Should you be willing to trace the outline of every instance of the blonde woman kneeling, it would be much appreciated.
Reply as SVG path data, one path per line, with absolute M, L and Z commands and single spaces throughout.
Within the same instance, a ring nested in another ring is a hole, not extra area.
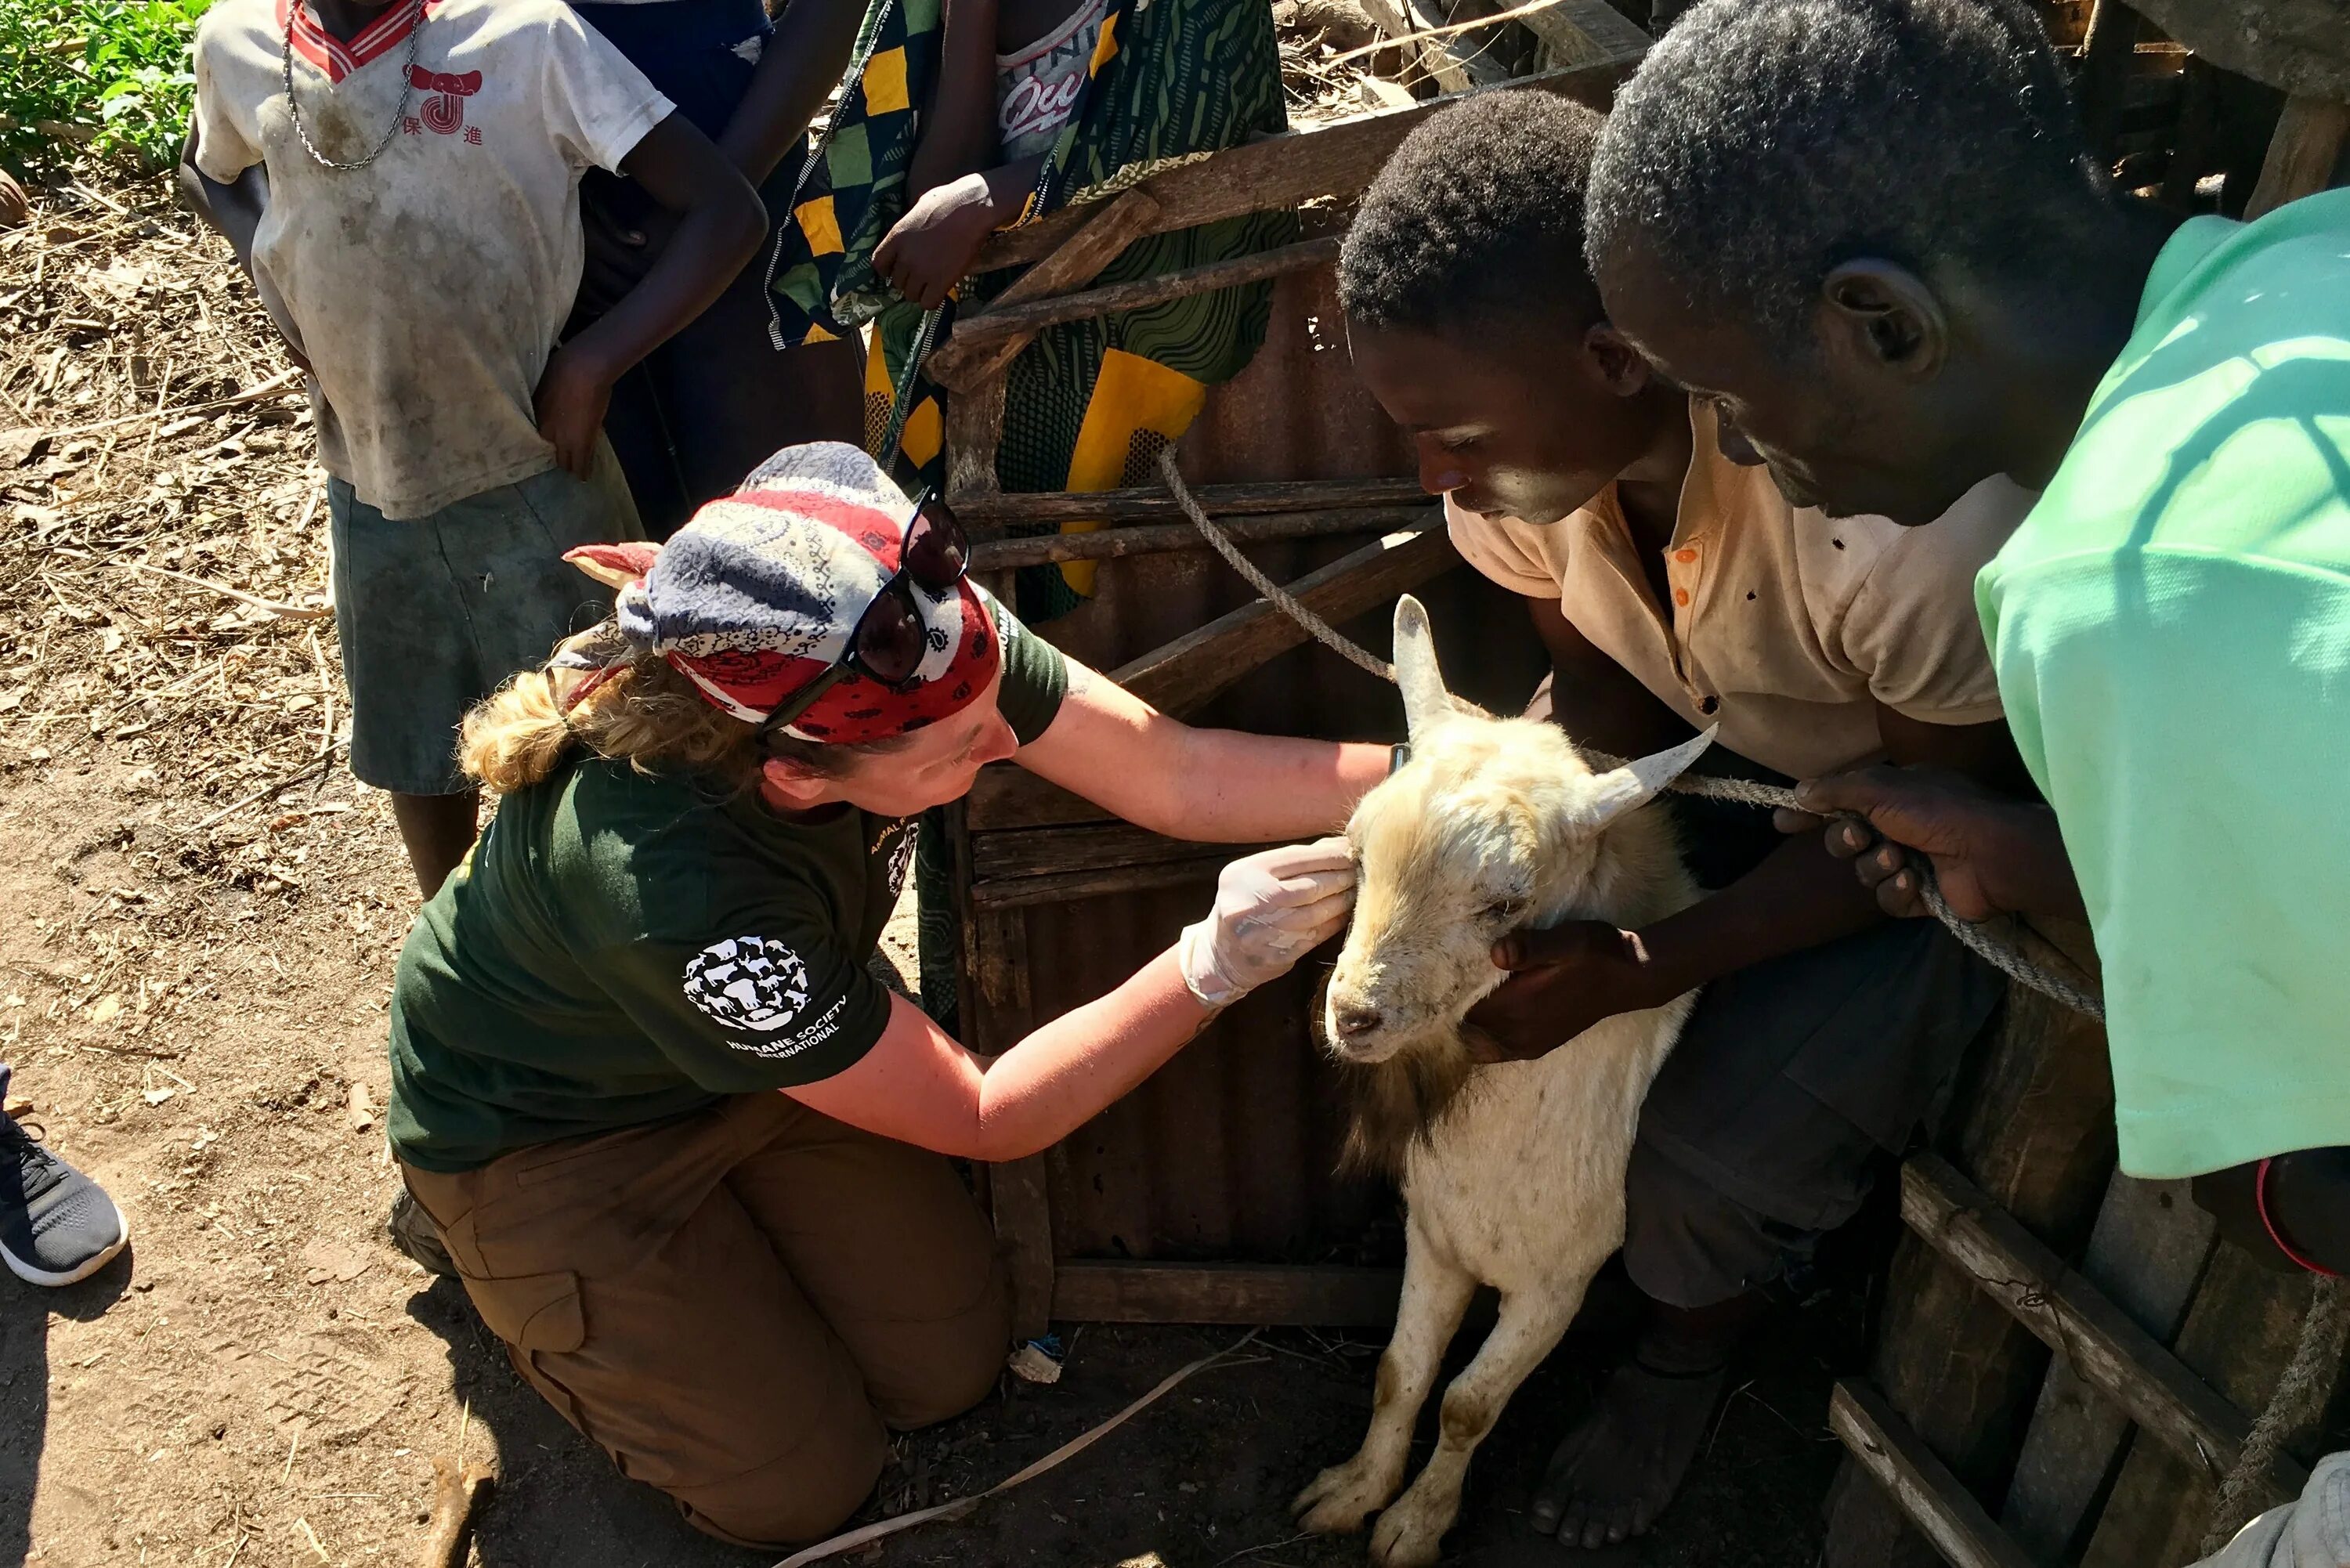
M 391 1137 L 411 1192 L 439 1227 L 469 1294 L 526 1380 L 630 1476 L 665 1490 L 697 1528 L 740 1543 L 791 1542 L 827 1532 L 861 1505 L 880 1470 L 888 1432 L 960 1412 L 990 1390 L 1007 1347 L 1007 1309 L 990 1231 L 945 1156 L 1003 1161 L 1045 1149 L 1143 1080 L 1227 1004 L 1340 929 L 1352 880 L 1338 840 L 1254 854 L 1225 868 L 1211 913 L 1114 992 L 1044 1026 L 991 1062 L 974 1056 L 866 971 L 910 859 L 917 813 L 965 794 L 980 766 L 1005 757 L 1149 828 L 1197 840 L 1254 842 L 1327 832 L 1389 765 L 1390 750 L 1189 729 L 1064 659 L 963 579 L 962 532 L 941 506 L 912 507 L 858 449 L 829 443 L 785 450 L 662 546 L 591 547 L 588 566 L 622 585 L 615 630 L 515 680 L 467 720 L 463 765 L 504 799 L 473 855 L 425 908 L 402 954 L 391 1012 Z

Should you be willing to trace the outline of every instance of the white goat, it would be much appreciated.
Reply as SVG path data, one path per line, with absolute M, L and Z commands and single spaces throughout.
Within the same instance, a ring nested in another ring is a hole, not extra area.
M 1369 1552 L 1380 1568 L 1431 1565 L 1457 1513 L 1469 1459 L 1520 1383 L 1559 1342 L 1596 1272 L 1624 1239 L 1624 1179 L 1641 1102 L 1693 1005 L 1693 992 L 1655 1010 L 1610 1017 L 1540 1060 L 1473 1065 L 1461 1039 L 1463 1015 L 1504 978 L 1490 960 L 1492 943 L 1513 927 L 1590 918 L 1633 929 L 1688 907 L 1700 894 L 1680 862 L 1670 820 L 1643 807 L 1703 750 L 1711 737 L 1597 774 L 1554 724 L 1486 715 L 1446 693 L 1423 607 L 1407 595 L 1395 610 L 1395 654 L 1412 749 L 1409 763 L 1362 800 L 1347 829 L 1361 863 L 1355 917 L 1328 987 L 1323 1028 L 1329 1052 L 1359 1069 L 1352 1158 L 1394 1169 L 1407 1202 L 1407 1257 L 1396 1329 L 1377 1369 L 1374 1415 L 1360 1451 L 1318 1476 L 1294 1504 L 1308 1531 L 1351 1532 L 1394 1497 L 1402 1481 L 1413 1424 L 1476 1285 L 1500 1290 L 1499 1320 L 1471 1363 L 1443 1393 L 1440 1445 L 1415 1482 L 1380 1518 Z

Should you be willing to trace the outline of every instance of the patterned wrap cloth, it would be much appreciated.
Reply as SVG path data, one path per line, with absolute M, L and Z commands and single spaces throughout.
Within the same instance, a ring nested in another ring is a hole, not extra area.
M 867 453 L 843 442 L 788 447 L 755 469 L 733 494 L 706 504 L 665 545 L 589 545 L 565 557 L 619 588 L 615 628 L 627 645 L 660 653 L 716 707 L 754 724 L 841 660 L 858 618 L 894 576 L 914 506 Z M 966 581 L 941 597 L 911 584 L 910 593 L 926 623 L 929 648 L 910 691 L 895 692 L 850 672 L 785 729 L 803 740 L 848 745 L 906 733 L 954 715 L 987 690 L 1000 664 L 1000 637 L 985 598 Z
M 866 388 L 868 447 L 880 443 L 923 317 L 872 269 L 872 250 L 907 209 L 906 175 L 940 68 L 941 0 L 871 0 L 834 128 L 778 232 L 769 277 L 777 346 L 828 341 L 873 326 Z M 1238 374 L 1263 341 L 1273 286 L 1259 283 L 1045 328 L 1012 364 L 997 476 L 1006 491 L 1091 491 L 1155 482 L 1155 455 L 1186 431 L 1211 387 Z M 1083 89 L 1014 227 L 1072 205 L 1102 201 L 1179 162 L 1286 128 L 1276 40 L 1263 0 L 1109 0 Z M 1284 211 L 1247 214 L 1135 241 L 1095 278 L 1097 286 L 1158 275 L 1273 248 L 1295 237 L 1296 214 Z M 943 478 L 944 391 L 916 367 L 898 453 L 881 454 L 934 485 Z M 1092 563 L 1023 570 L 1017 608 L 1029 620 L 1066 612 L 1090 588 Z M 966 278 L 946 313 L 1000 293 L 1018 274 L 1009 270 Z

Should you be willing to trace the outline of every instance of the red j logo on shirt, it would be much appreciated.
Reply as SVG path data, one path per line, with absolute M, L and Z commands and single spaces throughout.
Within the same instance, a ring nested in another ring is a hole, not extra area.
M 484 79 L 479 70 L 458 74 L 431 71 L 420 66 L 411 66 L 409 75 L 412 88 L 434 95 L 424 99 L 419 114 L 423 125 L 440 134 L 454 134 L 463 126 L 464 99 L 478 91 Z

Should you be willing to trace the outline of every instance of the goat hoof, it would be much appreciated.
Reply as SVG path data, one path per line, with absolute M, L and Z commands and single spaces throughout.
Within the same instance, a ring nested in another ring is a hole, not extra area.
M 1382 1490 L 1352 1462 L 1325 1469 L 1294 1501 L 1291 1511 L 1304 1530 L 1315 1534 L 1345 1534 L 1359 1531 L 1366 1518 L 1386 1501 L 1389 1493 Z
M 1375 1568 L 1434 1568 L 1440 1562 L 1441 1539 L 1451 1521 L 1430 1518 L 1426 1509 L 1416 1505 L 1409 1494 L 1382 1515 L 1370 1541 L 1369 1558 Z

